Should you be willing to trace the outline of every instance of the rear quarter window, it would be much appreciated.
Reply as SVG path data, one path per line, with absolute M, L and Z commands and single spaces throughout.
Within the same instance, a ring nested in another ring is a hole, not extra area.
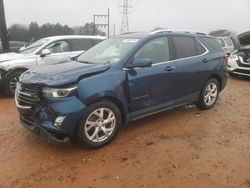
M 202 39 L 206 42 L 207 46 L 208 45 L 216 51 L 220 52 L 224 52 L 224 51 L 221 46 L 218 42 L 216 38 L 208 37 L 199 37 Z

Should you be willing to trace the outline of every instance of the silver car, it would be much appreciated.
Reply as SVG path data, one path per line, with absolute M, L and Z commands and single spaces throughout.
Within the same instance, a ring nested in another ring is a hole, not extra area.
M 60 59 L 71 58 L 80 54 L 92 47 L 106 38 L 101 36 L 79 36 L 75 35 L 71 36 L 67 35 L 68 36 L 55 36 L 41 39 L 21 50 L 17 53 L 12 53 L 0 54 L 0 91 L 5 91 L 6 94 L 10 96 L 14 96 L 16 85 L 19 80 L 20 75 L 27 70 L 36 66 L 45 65 L 50 63 L 56 59 Z

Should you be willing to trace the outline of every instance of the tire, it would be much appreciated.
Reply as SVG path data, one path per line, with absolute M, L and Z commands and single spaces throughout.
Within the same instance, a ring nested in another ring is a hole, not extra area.
M 122 124 L 122 119 L 120 111 L 116 105 L 109 101 L 105 100 L 95 103 L 89 107 L 88 108 L 79 122 L 77 126 L 76 133 L 77 139 L 81 145 L 91 149 L 98 148 L 110 143 L 114 138 Z
M 8 96 L 13 97 L 14 97 L 15 93 L 16 85 L 18 83 L 20 75 L 25 71 L 18 70 L 16 71 L 11 72 L 9 75 L 7 75 L 4 86 L 5 88 L 5 92 Z
M 218 99 L 219 95 L 219 83 L 217 79 L 213 78 L 212 78 L 208 80 L 203 87 L 203 88 L 200 95 L 199 100 L 196 104 L 199 108 L 204 110 L 211 109 L 216 103 Z

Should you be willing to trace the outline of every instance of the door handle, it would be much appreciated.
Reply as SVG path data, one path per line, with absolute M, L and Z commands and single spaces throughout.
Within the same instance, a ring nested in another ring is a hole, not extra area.
M 173 66 L 167 66 L 165 69 L 165 71 L 171 72 L 169 71 L 175 70 L 175 67 Z
M 201 61 L 204 63 L 208 63 L 208 59 L 206 58 L 205 58 Z

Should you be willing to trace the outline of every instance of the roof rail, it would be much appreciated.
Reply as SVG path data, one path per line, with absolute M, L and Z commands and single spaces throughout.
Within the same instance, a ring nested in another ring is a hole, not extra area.
M 173 32 L 184 33 L 188 33 L 200 35 L 207 35 L 207 34 L 200 32 L 191 31 L 181 30 L 177 30 L 169 29 L 167 30 L 157 30 L 150 33 L 151 34 L 164 33 L 168 32 L 169 33 Z

